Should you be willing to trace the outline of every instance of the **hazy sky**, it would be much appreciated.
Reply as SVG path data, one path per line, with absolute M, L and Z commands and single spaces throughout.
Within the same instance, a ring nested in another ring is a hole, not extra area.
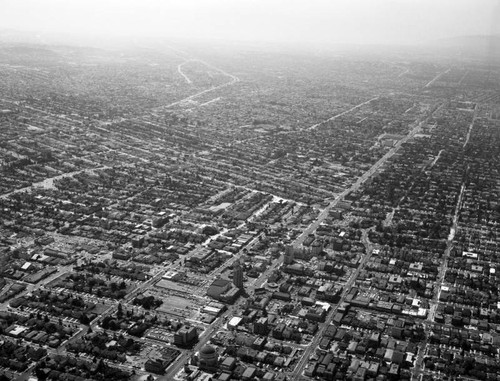
M 151 35 L 185 38 L 208 38 L 253 41 L 272 41 L 332 43 L 399 43 L 416 42 L 456 36 L 500 33 L 500 0 L 0 0 L 0 28 L 12 28 L 32 31 L 142 36 Z

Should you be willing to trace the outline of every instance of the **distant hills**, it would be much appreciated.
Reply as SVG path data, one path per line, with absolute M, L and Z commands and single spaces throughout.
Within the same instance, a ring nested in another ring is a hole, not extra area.
M 440 50 L 442 54 L 447 54 L 464 58 L 474 58 L 484 60 L 500 61 L 500 35 L 473 35 L 471 36 L 462 36 L 437 40 L 429 44 L 429 47 Z
M 13 29 L 0 28 L 0 42 L 4 43 L 17 44 L 21 43 L 23 44 L 27 43 L 32 44 L 39 44 L 44 42 L 41 36 L 33 32 L 15 30 Z
M 388 54 L 392 51 L 400 50 L 416 53 L 415 49 L 425 55 L 429 54 L 435 57 L 445 57 L 461 59 L 475 59 L 490 62 L 500 63 L 500 34 L 494 35 L 478 35 L 460 36 L 435 40 L 413 45 L 365 45 L 337 44 L 336 49 L 360 52 L 382 51 Z M 35 32 L 21 31 L 12 29 L 0 28 L 0 44 L 15 45 L 22 44 L 44 46 L 58 45 L 95 47 L 107 47 L 106 36 L 79 36 L 68 34 L 39 34 Z M 248 47 L 252 46 L 257 49 L 266 49 L 265 44 L 245 42 Z M 291 42 L 285 46 L 301 51 L 302 45 Z M 119 41 L 110 40 L 110 47 Z M 319 44 L 317 49 L 322 50 Z M 215 44 L 222 41 L 214 41 Z

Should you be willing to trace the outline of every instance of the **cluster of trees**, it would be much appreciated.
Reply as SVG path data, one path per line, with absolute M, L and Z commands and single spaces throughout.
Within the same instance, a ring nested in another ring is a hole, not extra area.
M 123 281 L 120 283 L 112 282 L 108 282 L 103 279 L 99 278 L 87 273 L 73 273 L 68 276 L 67 280 L 73 281 L 71 285 L 66 281 L 62 282 L 58 285 L 80 292 L 85 292 L 94 294 L 98 297 L 109 297 L 115 299 L 122 299 L 127 293 L 126 289 L 128 285 Z
M 84 361 L 72 357 L 55 355 L 44 359 L 38 362 L 34 370 L 37 379 L 41 381 L 49 380 L 65 380 L 72 379 L 76 376 L 87 380 L 110 381 L 125 381 L 130 379 L 131 375 L 130 373 L 114 367 L 105 364 L 102 359 L 95 363 Z
M 18 308 L 25 306 L 45 311 L 51 315 L 56 316 L 66 316 L 79 319 L 82 324 L 88 324 L 96 315 L 91 312 L 96 306 L 92 303 L 87 303 L 80 297 L 74 297 L 68 294 L 54 294 L 49 291 L 39 291 L 30 298 L 24 296 L 20 298 L 14 299 L 10 302 L 10 306 L 14 308 Z
M 0 366 L 5 368 L 9 368 L 15 371 L 24 371 L 27 367 L 30 361 L 37 360 L 41 358 L 46 355 L 47 351 L 43 348 L 37 349 L 32 348 L 34 347 L 24 347 L 11 341 L 5 340 L 0 346 Z
M 152 327 L 156 323 L 159 321 L 156 315 L 146 319 L 144 315 L 134 315 L 133 310 L 128 310 L 124 312 L 121 303 L 118 304 L 117 312 L 115 316 L 106 316 L 100 324 L 102 328 L 111 330 L 116 331 L 120 329 L 124 326 L 130 326 L 131 321 L 136 323 L 132 327 L 128 328 L 127 332 L 131 335 L 137 337 L 142 337 L 146 330 Z
M 172 331 L 177 331 L 182 325 L 180 322 L 172 321 L 168 319 L 160 319 L 157 315 L 143 314 L 135 314 L 131 309 L 124 311 L 122 305 L 118 304 L 116 315 L 109 315 L 103 318 L 100 324 L 101 327 L 107 330 L 115 331 L 128 328 L 127 333 L 136 337 L 142 337 L 145 332 L 150 328 L 154 326 L 160 326 Z
M 114 275 L 123 278 L 137 280 L 144 280 L 145 276 L 144 272 L 140 269 L 136 268 L 134 269 L 119 267 L 117 264 L 113 265 L 107 264 L 103 262 L 91 262 L 93 263 L 85 264 L 85 266 L 75 267 L 76 271 L 84 270 L 87 272 L 94 274 L 105 274 L 108 278 Z M 120 289 L 127 288 L 125 282 L 120 282 Z
M 136 297 L 133 301 L 133 305 L 138 305 L 142 307 L 147 310 L 154 309 L 162 305 L 163 301 L 160 299 L 158 299 L 153 296 L 144 296 L 146 297 L 140 296 L 142 297 Z
M 480 380 L 487 380 L 498 379 L 498 375 L 500 371 L 500 365 L 498 362 L 492 361 L 487 364 L 478 362 L 475 358 L 468 356 L 462 359 L 457 358 L 453 360 L 446 360 L 441 358 L 429 357 L 425 357 L 425 367 L 432 371 L 445 371 L 453 380 L 456 377 L 461 376 L 466 378 L 468 377 Z
M 107 334 L 102 332 L 97 333 L 91 333 L 83 338 L 68 344 L 68 350 L 77 353 L 85 353 L 93 355 L 99 358 L 104 358 L 115 361 L 125 362 L 126 358 L 125 353 L 137 354 L 141 348 L 141 344 L 133 339 L 129 338 L 128 339 L 121 335 L 117 337 L 111 337 Z

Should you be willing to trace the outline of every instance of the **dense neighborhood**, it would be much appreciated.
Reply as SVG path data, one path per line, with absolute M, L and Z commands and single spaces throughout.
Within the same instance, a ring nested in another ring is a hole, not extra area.
M 390 60 L 376 56 L 308 56 L 293 52 L 217 51 L 193 45 L 185 55 L 171 48 L 112 50 L 0 43 L 0 380 L 314 380 L 497 380 L 500 376 L 500 304 L 498 286 L 500 231 L 500 125 L 498 68 L 473 61 Z

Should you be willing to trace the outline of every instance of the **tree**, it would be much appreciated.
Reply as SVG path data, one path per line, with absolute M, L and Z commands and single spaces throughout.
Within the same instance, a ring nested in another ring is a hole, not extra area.
M 90 322 L 90 320 L 88 316 L 86 315 L 88 314 L 83 313 L 82 314 L 79 319 L 81 324 L 88 325 Z
M 117 318 L 120 319 L 123 317 L 123 308 L 121 303 L 119 303 L 117 309 Z
M 111 320 L 109 323 L 109 329 L 114 331 L 118 329 L 119 327 L 116 321 L 115 320 Z

